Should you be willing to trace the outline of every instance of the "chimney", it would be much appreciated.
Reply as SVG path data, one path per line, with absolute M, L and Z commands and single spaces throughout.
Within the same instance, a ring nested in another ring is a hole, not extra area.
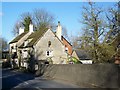
M 58 21 L 58 24 L 56 32 L 57 37 L 61 40 L 62 30 L 62 28 L 60 24 L 60 21 Z
M 31 20 L 29 27 L 29 32 L 32 33 L 33 31 L 33 25 Z
M 24 33 L 24 27 L 20 27 L 19 30 L 19 35 L 23 33 Z

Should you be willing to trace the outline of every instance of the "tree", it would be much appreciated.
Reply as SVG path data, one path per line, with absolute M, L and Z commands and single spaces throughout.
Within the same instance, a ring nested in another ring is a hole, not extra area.
M 23 18 L 23 22 L 21 22 L 25 29 L 25 31 L 29 31 L 29 24 L 32 23 L 32 17 L 30 13 L 26 13 L 22 15 Z
M 0 44 L 1 46 L 0 51 L 4 51 L 8 49 L 8 44 L 6 40 L 4 38 L 0 37 Z
M 19 30 L 20 26 L 19 21 L 17 21 L 14 26 L 12 32 L 14 36 L 17 36 L 19 34 Z
M 72 47 L 75 51 L 75 49 L 79 48 L 80 43 L 79 45 L 78 43 L 78 39 L 79 40 L 77 36 L 75 36 L 71 35 L 70 39 L 72 44 Z
M 62 35 L 66 38 L 68 38 L 68 34 L 67 29 L 66 27 L 62 27 Z
M 0 60 L 2 57 L 2 51 L 8 50 L 8 44 L 6 40 L 4 38 L 0 37 Z
M 32 15 L 28 12 L 26 12 L 22 14 L 21 13 L 20 20 L 17 21 L 14 26 L 13 31 L 12 30 L 13 35 L 18 35 L 19 33 L 19 29 L 20 27 L 24 27 L 26 32 L 27 31 L 29 30 L 29 25 L 32 21 Z
M 37 29 L 38 30 L 40 30 L 44 28 L 49 28 L 50 27 L 54 28 L 55 27 L 54 23 L 54 19 L 55 19 L 53 15 L 49 12 L 44 9 L 35 9 L 33 13 L 33 22 L 34 22 Z
M 88 5 L 88 7 L 83 7 L 83 12 L 82 17 L 83 15 L 83 19 L 82 23 L 86 26 L 84 26 L 84 33 L 82 37 L 81 36 L 81 41 L 83 44 L 84 49 L 87 49 L 88 52 L 89 50 L 92 57 L 93 57 L 93 61 L 96 63 L 107 62 L 110 60 L 111 56 L 114 51 L 113 47 L 108 44 L 106 43 L 108 42 L 103 42 L 105 38 L 104 39 L 104 34 L 105 36 L 107 32 L 108 33 L 107 31 L 108 27 L 107 29 L 107 24 L 103 18 L 101 18 L 105 16 L 103 16 L 104 14 L 102 13 L 104 13 L 102 9 L 96 6 L 95 3 L 91 2 L 89 2 Z
M 64 25 L 62 28 L 62 36 L 66 39 L 67 39 L 71 44 L 70 39 L 68 35 L 68 31 L 66 27 Z
M 36 30 L 42 30 L 40 29 L 44 30 L 46 28 L 52 28 L 50 27 L 55 28 L 54 21 L 55 20 L 53 15 L 49 12 L 44 9 L 36 9 L 31 13 L 27 12 L 22 14 L 20 17 L 20 19 L 15 23 L 13 31 L 12 31 L 14 35 L 17 35 L 19 32 L 19 28 L 22 27 L 20 26 L 25 27 L 25 31 L 28 31 L 29 30 L 29 26 L 30 22 L 32 22 Z
M 120 2 L 119 2 L 115 4 L 114 7 L 108 9 L 108 13 L 106 13 L 106 15 L 108 22 L 108 27 L 110 28 L 109 32 L 106 36 L 106 38 L 107 40 L 105 41 L 110 42 L 114 41 L 114 40 L 116 37 L 120 32 L 120 11 L 119 10 L 120 6 Z

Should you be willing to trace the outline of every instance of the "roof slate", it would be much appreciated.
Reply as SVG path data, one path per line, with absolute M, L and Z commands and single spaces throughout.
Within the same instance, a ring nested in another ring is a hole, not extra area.
M 48 28 L 43 28 L 45 29 L 42 29 L 35 31 L 29 35 L 27 39 L 24 41 L 26 41 L 30 39 L 33 39 L 26 45 L 28 46 L 24 46 L 24 42 L 19 48 L 25 48 L 33 46 L 44 34 L 48 31 Z M 71 45 L 62 35 L 62 40 L 63 38 Z M 63 44 L 61 40 L 59 41 Z M 52 33 L 56 35 L 54 32 Z M 59 39 L 58 36 L 57 38 Z
M 23 36 L 27 34 L 29 32 L 25 32 L 19 35 L 10 42 L 9 44 L 14 43 L 20 40 Z
M 41 38 L 48 29 L 46 28 L 47 29 L 43 29 L 35 31 L 32 33 L 30 35 L 26 40 L 32 39 L 27 45 L 26 47 L 30 47 L 34 45 L 37 40 Z M 24 47 L 24 45 L 23 43 L 20 47 L 20 48 Z
M 87 51 L 83 50 L 75 50 L 75 51 L 78 56 L 80 60 L 88 60 L 92 59 Z

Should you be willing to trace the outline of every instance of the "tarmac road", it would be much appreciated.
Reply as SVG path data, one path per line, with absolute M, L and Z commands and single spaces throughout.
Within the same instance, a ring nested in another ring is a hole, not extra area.
M 1 76 L 0 79 L 2 78 L 2 89 L 4 90 L 9 89 L 9 90 L 15 88 L 22 88 L 22 90 L 24 89 L 26 90 L 28 87 L 29 89 L 30 90 L 30 88 L 38 89 L 39 90 L 43 90 L 45 88 L 79 88 L 79 86 L 75 85 L 69 83 L 69 84 L 66 82 L 55 80 L 50 80 L 44 79 L 40 77 L 36 77 L 32 74 L 28 73 L 24 73 L 19 71 L 14 70 L 10 70 L 9 68 L 5 69 L 2 69 L 2 77 Z

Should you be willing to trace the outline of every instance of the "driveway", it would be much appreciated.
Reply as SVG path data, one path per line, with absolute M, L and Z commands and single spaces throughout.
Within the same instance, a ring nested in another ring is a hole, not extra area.
M 2 80 L 2 89 L 6 89 L 4 90 L 9 89 L 16 88 L 20 88 L 24 89 L 25 88 L 30 88 L 28 89 L 33 88 L 37 89 L 50 88 L 79 88 L 79 86 L 75 85 L 69 83 L 69 84 L 66 82 L 55 80 L 49 80 L 39 77 L 35 77 L 33 74 L 20 72 L 21 71 L 11 70 L 9 68 L 7 69 L 2 69 L 2 78 L 1 76 Z

